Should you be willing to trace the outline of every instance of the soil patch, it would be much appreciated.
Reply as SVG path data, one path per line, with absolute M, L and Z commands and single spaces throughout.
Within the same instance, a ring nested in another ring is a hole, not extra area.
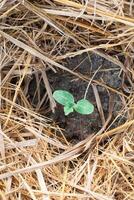
M 48 115 L 50 117 L 62 128 L 66 138 L 70 141 L 75 142 L 75 143 L 84 139 L 90 134 L 96 133 L 102 126 L 102 121 L 99 113 L 97 108 L 96 101 L 92 86 L 90 84 L 87 94 L 87 98 L 90 102 L 94 104 L 95 110 L 93 114 L 89 115 L 83 115 L 76 113 L 72 113 L 67 116 L 64 115 L 63 108 L 62 106 L 58 105 L 57 106 L 55 113 L 49 112 Z M 87 55 L 89 54 L 83 54 L 67 60 L 66 67 L 76 72 L 78 72 L 91 78 L 95 72 L 96 74 L 94 79 L 103 83 L 117 90 L 121 90 L 121 79 L 119 76 L 120 68 L 116 65 L 95 54 Z M 50 70 L 47 74 L 52 90 L 53 91 L 60 89 L 66 90 L 70 92 L 74 95 L 76 101 L 83 98 L 88 84 L 88 82 L 82 80 L 66 72 L 58 71 L 60 72 L 55 73 Z M 112 102 L 114 106 L 113 111 L 112 119 L 116 118 L 121 108 L 121 102 L 120 97 L 117 93 L 113 93 L 102 86 L 97 86 L 97 88 L 101 102 L 105 118 L 107 119 L 109 112 L 109 107 L 110 95 L 114 95 Z M 118 125 L 121 121 L 116 120 L 114 126 Z M 44 89 L 41 83 L 41 90 L 44 94 Z M 42 108 L 42 115 L 45 110 L 45 105 L 43 110 Z M 32 91 L 35 86 L 31 85 Z M 96 69 L 98 72 L 96 73 Z

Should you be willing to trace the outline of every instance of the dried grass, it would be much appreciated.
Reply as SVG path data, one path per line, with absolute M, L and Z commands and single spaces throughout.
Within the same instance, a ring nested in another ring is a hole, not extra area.
M 113 1 L 101 0 L 52 0 L 37 1 L 17 0 L 4 0 L 0 2 L 0 67 L 1 71 L 0 78 L 0 109 L 1 107 L 0 119 L 0 199 L 4 200 L 29 199 L 55 200 L 72 199 L 84 200 L 88 199 L 95 200 L 134 200 L 134 136 L 133 132 L 134 122 L 134 107 L 133 82 L 134 78 L 133 74 L 134 32 L 134 4 L 132 0 Z M 101 130 L 75 145 L 73 145 L 67 141 L 59 127 L 46 117 L 37 113 L 45 99 L 49 98 L 52 111 L 56 105 L 52 97 L 52 93 L 47 74 L 48 69 L 55 71 L 64 70 L 90 83 L 94 83 L 93 87 L 99 112 L 103 123 Z M 128 95 L 114 89 L 99 81 L 90 79 L 69 69 L 64 66 L 65 58 L 73 57 L 91 51 L 118 65 L 124 78 L 128 80 L 131 88 L 127 88 L 124 81 L 123 87 Z M 122 109 L 117 117 L 128 116 L 125 123 L 112 129 L 107 128 L 112 114 L 112 107 L 109 108 L 109 115 L 107 119 L 104 118 L 103 108 L 95 85 L 100 85 L 121 96 Z M 37 83 L 43 78 L 46 88 L 46 92 L 42 101 L 38 87 L 36 90 L 38 98 L 38 104 L 35 109 L 27 100 L 29 82 L 32 74 L 35 74 Z M 125 60 L 123 65 L 118 59 L 118 55 L 123 55 Z M 11 80 L 16 77 L 18 81 L 14 84 Z

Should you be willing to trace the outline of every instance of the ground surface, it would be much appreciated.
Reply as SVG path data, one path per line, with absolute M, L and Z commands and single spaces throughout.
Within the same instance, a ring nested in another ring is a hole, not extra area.
M 76 142 L 80 141 L 85 138 L 90 134 L 95 133 L 102 127 L 102 121 L 96 105 L 96 101 L 92 86 L 90 85 L 87 95 L 87 99 L 93 103 L 95 107 L 95 110 L 93 114 L 86 116 L 75 113 L 72 113 L 67 116 L 64 116 L 63 107 L 58 104 L 54 114 L 51 112 L 47 115 L 52 118 L 60 127 L 64 129 L 63 131 L 66 137 L 69 141 Z M 78 72 L 91 78 L 98 69 L 98 71 L 93 79 L 102 82 L 111 87 L 116 89 L 117 91 L 121 90 L 121 79 L 119 76 L 119 67 L 112 63 L 97 55 L 94 54 L 90 55 L 85 54 L 69 59 L 67 61 L 66 67 L 76 72 Z M 50 70 L 47 74 L 52 91 L 59 89 L 67 90 L 73 94 L 76 100 L 83 98 L 88 84 L 88 82 L 81 80 L 74 76 L 66 72 L 59 72 L 55 73 Z M 113 93 L 109 91 L 105 88 L 101 86 L 97 86 L 97 88 L 101 102 L 105 118 L 107 119 L 109 111 L 109 96 L 113 95 L 113 99 L 112 102 L 114 106 L 113 109 L 113 114 L 112 119 L 114 119 L 118 114 L 121 108 L 119 95 L 117 93 Z M 31 88 L 31 92 L 35 91 L 33 88 L 35 87 L 32 82 Z M 41 83 L 41 90 L 43 94 L 45 90 Z M 45 111 L 45 105 L 42 109 L 42 115 Z

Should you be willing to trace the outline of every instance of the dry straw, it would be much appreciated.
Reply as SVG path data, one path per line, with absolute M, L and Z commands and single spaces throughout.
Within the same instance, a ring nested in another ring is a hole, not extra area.
M 0 155 L 0 199 L 5 200 L 69 200 L 134 200 L 134 136 L 133 131 L 134 125 L 134 97 L 133 93 L 134 67 L 133 61 L 134 47 L 134 4 L 133 0 L 117 0 L 113 1 L 101 0 L 39 0 L 35 1 L 21 0 L 1 0 L 0 5 L 0 68 L 1 72 L 0 77 Z M 94 133 L 84 140 L 75 145 L 67 141 L 59 127 L 50 119 L 40 114 L 39 111 L 44 101 L 50 100 L 50 106 L 53 111 L 55 104 L 47 75 L 47 70 L 52 70 L 55 72 L 59 70 L 64 70 L 80 79 L 92 84 L 98 108 L 102 122 L 102 127 L 98 133 Z M 123 78 L 122 85 L 127 94 L 110 87 L 106 84 L 70 70 L 64 64 L 67 58 L 74 57 L 85 52 L 93 52 L 117 65 L 120 69 Z M 104 87 L 109 91 L 120 96 L 122 108 L 118 116 L 119 120 L 125 115 L 125 122 L 121 125 L 116 124 L 115 128 L 110 129 L 110 122 L 114 125 L 114 120 L 111 122 L 112 114 L 112 103 L 110 103 L 108 117 L 109 118 L 105 119 L 101 102 L 97 89 L 97 85 Z M 44 84 L 46 88 L 46 92 L 42 98 L 38 86 L 35 91 L 38 98 L 38 103 L 36 107 L 28 101 L 28 92 L 32 74 L 35 74 L 35 82 L 39 87 L 40 77 L 44 80 Z M 118 59 L 117 54 L 123 56 L 125 62 L 121 63 Z M 125 78 L 129 83 L 129 89 L 125 84 Z

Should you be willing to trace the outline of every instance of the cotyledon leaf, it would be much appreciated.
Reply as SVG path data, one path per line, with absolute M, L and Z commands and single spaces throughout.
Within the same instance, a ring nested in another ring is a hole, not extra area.
M 53 94 L 54 99 L 59 103 L 60 103 L 60 104 L 65 106 L 66 105 L 70 105 L 68 104 L 73 105 L 74 103 L 74 98 L 72 94 L 67 91 L 63 90 L 56 90 Z
M 94 111 L 94 107 L 93 104 L 91 104 L 88 100 L 84 99 L 79 100 L 76 104 L 75 104 L 73 108 L 74 108 L 75 111 L 81 114 L 87 115 L 92 113 Z

